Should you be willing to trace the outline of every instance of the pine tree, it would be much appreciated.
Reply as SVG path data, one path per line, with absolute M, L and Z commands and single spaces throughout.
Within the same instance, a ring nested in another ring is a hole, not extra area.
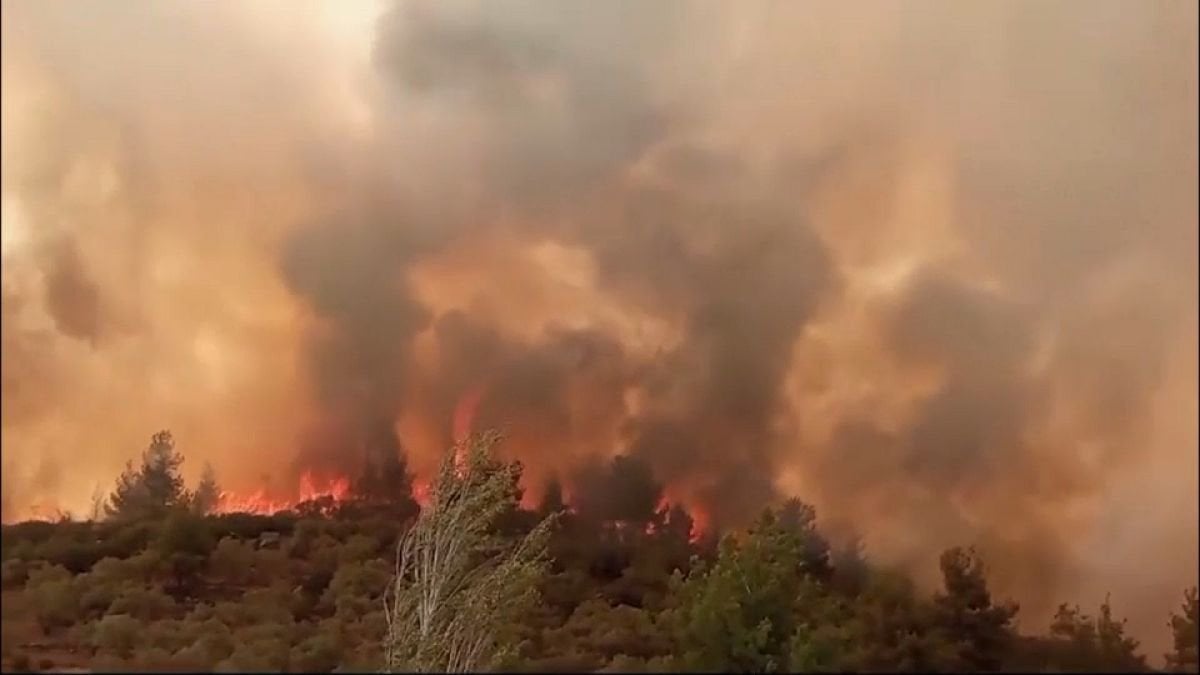
M 1146 669 L 1145 658 L 1137 653 L 1139 641 L 1125 634 L 1126 619 L 1114 620 L 1112 613 L 1110 599 L 1107 595 L 1100 609 L 1100 615 L 1095 623 L 1099 650 L 1103 668 L 1118 670 L 1122 672 L 1141 671 Z
M 210 513 L 218 506 L 221 494 L 212 465 L 206 462 L 201 479 L 190 499 L 191 508 L 196 514 L 205 515 Z
M 1142 671 L 1146 669 L 1145 658 L 1137 653 L 1138 641 L 1125 635 L 1125 620 L 1114 620 L 1109 599 L 1107 595 L 1098 615 L 1095 619 L 1082 612 L 1078 606 L 1060 605 L 1050 629 L 1050 639 L 1046 644 L 1049 649 L 1045 664 L 1039 664 L 1056 670 L 1106 672 L 1125 672 Z
M 780 511 L 779 519 L 781 526 L 800 540 L 802 544 L 801 563 L 803 572 L 823 581 L 828 579 L 832 572 L 829 543 L 816 527 L 816 513 L 813 507 L 796 498 L 792 498 L 786 501 Z
M 363 448 L 363 469 L 352 485 L 353 496 L 363 506 L 388 509 L 402 519 L 415 514 L 419 509 L 412 494 L 412 477 L 408 469 L 404 452 L 390 422 L 378 421 L 368 428 Z
M 182 504 L 185 500 L 184 482 L 178 471 L 184 459 L 176 450 L 173 437 L 169 431 L 161 431 L 153 436 L 150 445 L 143 454 L 141 465 L 135 470 L 131 461 L 127 463 L 125 469 L 117 480 L 115 489 L 104 509 L 111 518 L 127 519 L 162 515 L 171 508 Z
M 1012 621 L 1018 610 L 1016 603 L 994 604 L 988 587 L 982 562 L 974 550 L 955 547 L 944 552 L 940 561 L 945 590 L 934 598 L 935 625 L 955 647 L 958 659 L 957 668 L 976 670 L 995 670 L 1000 667 L 1014 637 Z
M 1193 586 L 1185 591 L 1181 614 L 1172 614 L 1169 625 L 1173 632 L 1174 650 L 1166 655 L 1167 667 L 1174 672 L 1200 672 L 1197 655 L 1198 627 L 1198 615 L 1200 615 L 1200 606 L 1198 606 L 1197 587 Z

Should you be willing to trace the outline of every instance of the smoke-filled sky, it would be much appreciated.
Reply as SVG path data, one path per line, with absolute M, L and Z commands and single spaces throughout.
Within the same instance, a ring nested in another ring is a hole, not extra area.
M 1197 575 L 1197 5 L 1181 1 L 584 2 L 580 0 L 457 2 L 3 2 L 3 501 L 6 520 L 48 503 L 81 512 L 160 427 L 174 431 L 193 477 L 208 460 L 229 488 L 285 484 L 305 469 L 349 472 L 375 446 L 402 447 L 414 472 L 427 472 L 449 441 L 456 404 L 478 397 L 478 426 L 503 427 L 533 491 L 554 476 L 571 488 L 593 463 L 623 452 L 646 461 L 671 494 L 731 527 L 784 495 L 810 500 L 829 529 L 862 535 L 871 556 L 931 575 L 938 550 L 961 542 L 985 549 L 999 589 L 1017 596 L 1033 621 L 1061 599 L 1096 605 L 1107 589 L 1153 653 L 1163 646 L 1165 615 Z

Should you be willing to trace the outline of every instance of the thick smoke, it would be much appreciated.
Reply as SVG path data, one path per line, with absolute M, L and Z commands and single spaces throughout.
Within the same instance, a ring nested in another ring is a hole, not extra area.
M 479 396 L 475 425 L 502 427 L 533 491 L 557 479 L 570 499 L 641 513 L 659 486 L 721 525 L 741 525 L 761 507 L 794 493 L 815 503 L 823 525 L 862 534 L 872 555 L 928 572 L 940 546 L 973 542 L 987 549 L 1000 583 L 1037 616 L 1040 602 L 1114 594 L 1154 648 L 1161 617 L 1196 570 L 1197 118 L 1196 7 L 1187 3 L 907 2 L 858 7 L 841 3 L 528 2 L 505 0 L 346 5 L 286 4 L 4 4 L 4 514 L 48 498 L 83 504 L 152 430 L 169 424 L 191 457 L 213 460 L 232 483 L 252 484 L 281 465 L 345 472 L 398 453 L 420 475 L 452 439 L 452 420 L 462 398 Z

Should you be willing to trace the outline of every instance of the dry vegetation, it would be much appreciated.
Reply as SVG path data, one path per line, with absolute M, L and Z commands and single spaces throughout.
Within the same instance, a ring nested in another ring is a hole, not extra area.
M 558 494 L 550 492 L 538 513 L 520 509 L 519 466 L 494 460 L 487 451 L 495 437 L 482 437 L 460 464 L 448 457 L 423 515 L 409 499 L 307 503 L 273 516 L 205 514 L 179 481 L 154 478 L 156 472 L 172 475 L 178 465 L 174 447 L 158 435 L 141 466 L 124 475 L 103 522 L 27 522 L 3 528 L 3 663 L 6 670 L 278 671 L 481 670 L 642 672 L 647 670 L 818 671 L 1144 670 L 1146 660 L 1106 602 L 1094 616 L 1064 605 L 1048 635 L 1020 635 L 1013 626 L 1018 607 L 991 597 L 982 561 L 971 550 L 953 549 L 942 555 L 943 591 L 924 598 L 906 578 L 871 565 L 856 549 L 832 550 L 816 527 L 816 513 L 796 500 L 764 513 L 749 530 L 736 536 L 691 540 L 692 521 L 681 508 L 633 514 L 561 510 Z M 1196 672 L 1197 602 L 1194 588 L 1170 623 L 1177 647 L 1167 658 L 1170 669 Z M 632 465 L 625 459 L 610 466 L 616 483 Z

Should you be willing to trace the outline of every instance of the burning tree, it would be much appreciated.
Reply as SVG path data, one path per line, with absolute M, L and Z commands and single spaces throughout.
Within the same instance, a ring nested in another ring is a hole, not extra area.
M 547 543 L 556 514 L 546 517 L 528 533 L 514 540 L 497 534 L 495 524 L 505 514 L 518 507 L 520 464 L 497 461 L 490 452 L 500 437 L 494 432 L 470 439 L 446 455 L 430 491 L 430 502 L 398 545 L 395 575 L 384 597 L 388 630 L 384 646 L 386 670 L 393 672 L 471 672 L 495 666 L 508 650 L 506 634 L 521 612 L 536 600 L 536 585 L 545 572 Z

